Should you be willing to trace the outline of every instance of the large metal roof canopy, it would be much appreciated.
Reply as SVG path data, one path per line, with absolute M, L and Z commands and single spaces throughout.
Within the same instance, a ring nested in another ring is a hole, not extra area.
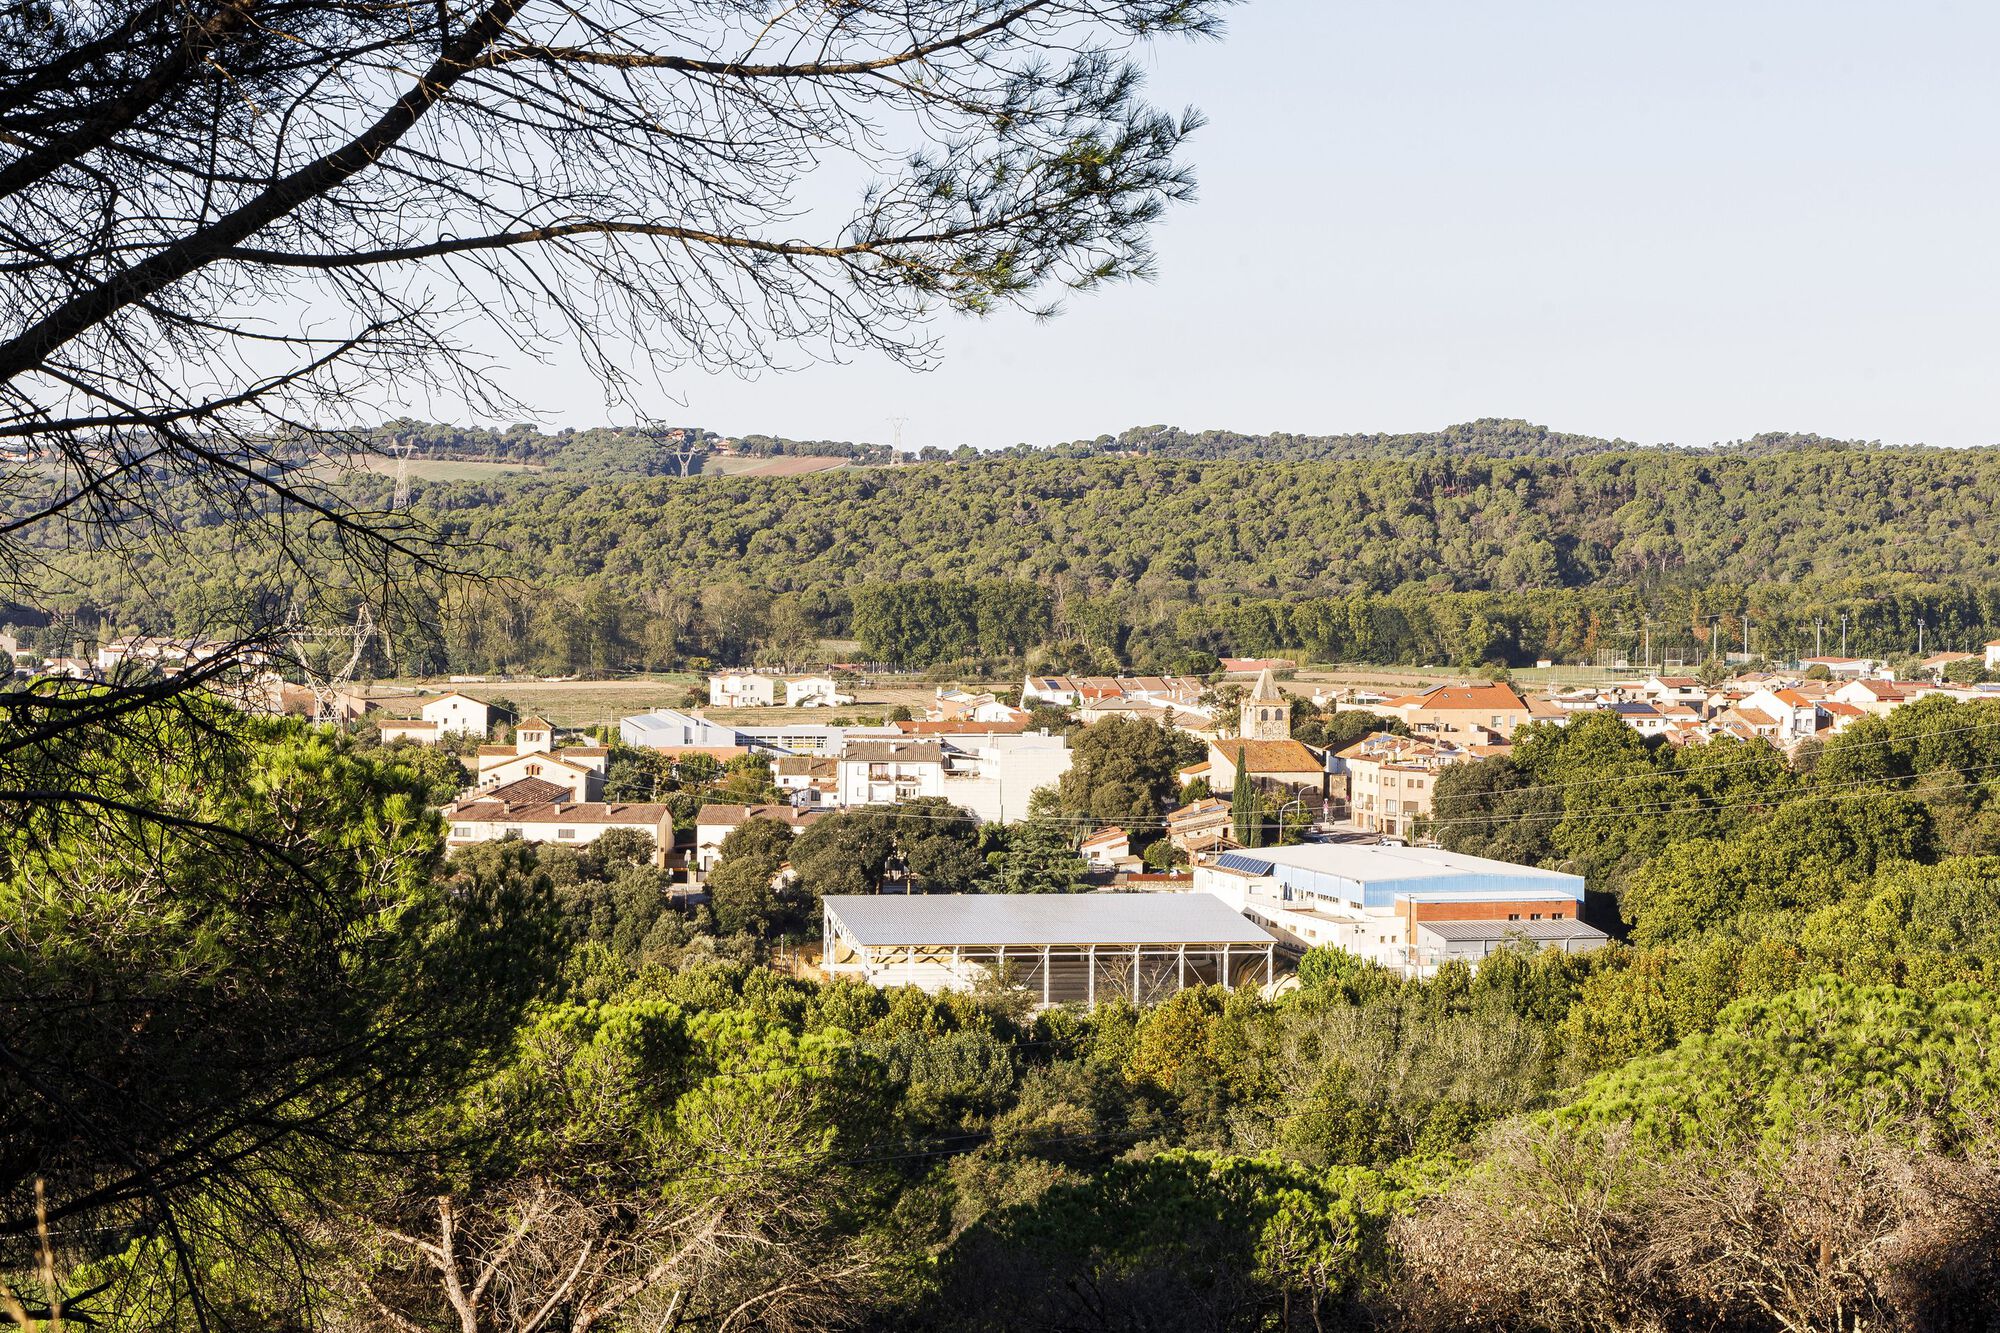
M 1269 944 L 1273 937 L 1210 893 L 1113 893 L 1109 894 L 989 894 L 885 896 L 835 895 L 824 898 L 825 909 L 857 943 L 872 947 L 934 945 L 971 947 L 1069 945 Z

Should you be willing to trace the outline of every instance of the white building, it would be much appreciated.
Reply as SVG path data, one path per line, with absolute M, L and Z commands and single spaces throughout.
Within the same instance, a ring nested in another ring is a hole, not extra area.
M 1816 657 L 1800 659 L 1797 664 L 1799 670 L 1808 671 L 1814 666 L 1824 667 L 1830 676 L 1836 679 L 1854 679 L 1872 676 L 1892 677 L 1893 673 L 1889 671 L 1887 663 L 1876 659 L 1837 657 Z
M 719 673 L 709 678 L 709 702 L 712 707 L 769 707 L 780 706 L 805 708 L 845 706 L 854 702 L 852 697 L 841 693 L 838 682 L 832 676 L 814 675 L 788 677 L 759 672 L 738 672 Z
M 736 729 L 712 723 L 699 716 L 661 707 L 648 713 L 622 718 L 620 725 L 620 739 L 623 744 L 637 748 L 670 749 L 723 749 L 740 747 L 743 743 Z
M 384 744 L 406 741 L 418 744 L 432 745 L 440 740 L 440 728 L 437 722 L 418 719 L 383 718 L 377 721 L 378 735 Z
M 2000 640 L 1992 640 L 1983 645 L 1983 659 L 1984 669 L 1988 671 L 2000 671 Z
M 1489 953 L 1549 922 L 1566 950 L 1580 952 L 1604 944 L 1606 935 L 1576 919 L 1585 897 L 1585 881 L 1578 876 L 1438 850 L 1347 843 L 1226 851 L 1195 868 L 1193 890 L 1211 893 L 1297 948 L 1337 947 L 1410 976 L 1429 976 L 1441 962 L 1464 957 L 1475 947 Z M 1446 939 L 1422 929 L 1441 923 L 1463 925 Z
M 775 705 L 779 696 L 780 684 L 775 676 L 751 672 L 729 672 L 710 676 L 708 683 L 710 707 L 769 707 Z
M 945 762 L 942 746 L 936 741 L 874 741 L 849 743 L 837 761 L 837 801 L 844 806 L 898 803 L 915 799 L 945 796 Z
M 841 693 L 838 682 L 831 676 L 803 676 L 784 679 L 786 706 L 796 708 L 833 708 L 853 704 L 853 696 Z
M 1029 801 L 1036 790 L 1057 783 L 1071 766 L 1072 756 L 1065 737 L 1043 733 L 1001 734 L 977 736 L 952 736 L 939 741 L 946 761 L 941 795 L 988 823 L 1015 823 L 1027 817 Z
M 732 730 L 738 743 L 763 751 L 780 754 L 828 756 L 839 754 L 850 739 L 895 739 L 899 733 L 894 726 L 847 727 L 816 723 L 795 723 L 737 727 Z
M 930 992 L 971 989 L 995 978 L 1025 990 L 1043 1006 L 1122 998 L 1141 1004 L 1157 1002 L 1188 986 L 1207 984 L 1271 986 L 1277 979 L 1278 953 L 1274 937 L 1207 893 L 831 895 L 824 898 L 823 968 L 830 977 L 854 976 L 878 987 L 913 985 Z
M 484 736 L 488 734 L 491 718 L 489 704 L 454 691 L 426 701 L 419 710 L 422 719 L 435 725 L 439 735 L 456 734 Z

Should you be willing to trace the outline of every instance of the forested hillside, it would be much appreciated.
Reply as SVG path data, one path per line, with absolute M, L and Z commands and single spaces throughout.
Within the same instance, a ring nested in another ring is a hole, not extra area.
M 1962 646 L 2000 632 L 2000 586 L 1992 555 L 2000 530 L 1989 497 L 2000 493 L 2000 451 L 1873 447 L 1771 437 L 1716 451 L 1607 446 L 1510 457 L 1460 456 L 1434 438 L 1432 453 L 1313 461 L 1108 455 L 1073 447 L 796 478 L 537 476 L 415 486 L 414 515 L 477 543 L 484 568 L 519 580 L 465 597 L 434 626 L 404 625 L 397 669 L 660 667 L 695 660 L 797 659 L 820 637 L 860 637 L 870 658 L 916 665 L 1041 653 L 1051 666 L 1188 666 L 1217 653 L 1302 652 L 1315 659 L 1479 664 L 1639 651 L 1641 625 L 1650 619 L 1655 655 L 1705 656 L 1711 633 L 1739 648 L 1747 612 L 1755 651 L 1786 657 L 1813 648 L 1812 621 L 1848 619 L 1852 652 L 1907 653 L 1918 645 Z M 179 607 L 208 609 L 257 578 L 256 551 L 231 552 L 227 580 L 189 574 L 198 562 L 163 563 L 136 579 L 105 558 L 66 552 L 59 560 L 91 591 L 78 610 L 112 628 L 153 628 L 164 589 Z M 194 514 L 189 524 L 197 549 L 212 515 Z M 1486 439 L 1495 423 L 1461 429 Z

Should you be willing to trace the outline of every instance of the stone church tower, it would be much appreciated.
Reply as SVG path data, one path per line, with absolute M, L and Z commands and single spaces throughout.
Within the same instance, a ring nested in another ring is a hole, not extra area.
M 1291 738 L 1290 706 L 1278 689 L 1271 670 L 1267 668 L 1259 672 L 1254 689 L 1241 705 L 1238 733 L 1239 738 L 1253 740 L 1281 740 Z

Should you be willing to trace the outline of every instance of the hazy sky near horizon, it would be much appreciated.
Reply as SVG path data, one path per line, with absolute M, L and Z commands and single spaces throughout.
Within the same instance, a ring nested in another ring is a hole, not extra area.
M 941 320 L 941 364 L 920 374 L 875 356 L 755 379 L 681 371 L 658 415 L 733 433 L 885 441 L 900 415 L 905 447 L 1047 443 L 1149 423 L 1317 433 L 1426 429 L 1483 416 L 1518 417 L 1577 432 L 1693 445 L 1780 429 L 1956 445 L 2000 443 L 2000 6 L 1974 3 L 1743 0 L 1665 4 L 1444 0 L 1250 0 L 1232 11 L 1220 43 L 1162 43 L 1144 55 L 1154 102 L 1201 107 L 1210 121 L 1191 146 L 1201 197 L 1159 227 L 1159 280 L 1074 299 L 1052 324 L 1015 316 Z M 622 420 L 576 366 L 516 364 L 507 380 L 555 426 Z

